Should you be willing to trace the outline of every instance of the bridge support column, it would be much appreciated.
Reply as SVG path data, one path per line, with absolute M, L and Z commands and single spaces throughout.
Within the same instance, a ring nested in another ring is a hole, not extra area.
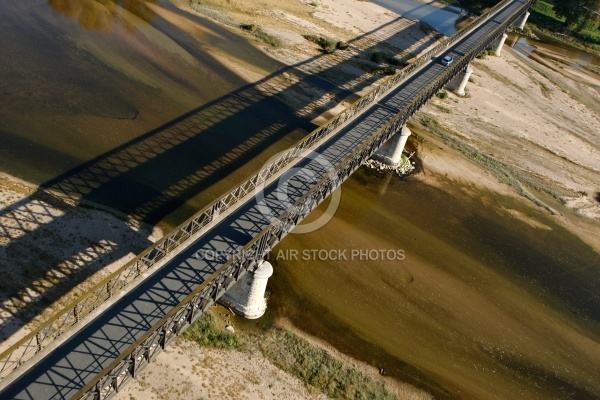
M 247 274 L 229 289 L 226 294 L 222 296 L 218 303 L 230 308 L 237 314 L 249 319 L 256 319 L 261 317 L 265 312 L 267 307 L 265 295 L 268 279 L 273 273 L 273 266 L 267 261 L 259 261 L 259 266 L 255 271 Z
M 465 90 L 466 86 L 470 77 L 473 72 L 473 69 L 472 69 L 470 64 L 468 64 L 466 70 L 464 71 L 462 79 L 456 91 L 457 95 L 462 96 L 466 95 Z
M 522 20 L 520 21 L 518 26 L 517 27 L 522 30 L 524 28 L 528 18 L 530 16 L 530 12 L 526 12 L 523 16 Z
M 496 56 L 500 56 L 501 54 L 502 48 L 506 39 L 509 36 L 505 33 L 503 33 L 496 48 L 495 53 Z
M 381 147 L 372 157 L 374 159 L 384 164 L 394 167 L 396 167 L 400 165 L 402 161 L 402 154 L 408 138 L 412 134 L 405 124 L 398 133 L 394 135 L 385 143 Z

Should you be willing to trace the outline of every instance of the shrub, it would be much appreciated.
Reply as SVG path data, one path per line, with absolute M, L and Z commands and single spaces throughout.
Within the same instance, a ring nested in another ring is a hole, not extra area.
M 475 57 L 479 59 L 484 59 L 489 55 L 495 55 L 495 51 L 490 48 L 483 50 L 480 54 Z
M 339 41 L 336 46 L 338 49 L 343 50 L 347 49 L 349 46 L 349 44 L 348 43 L 343 41 Z
M 255 37 L 256 37 L 271 45 L 273 47 L 280 47 L 282 44 L 281 40 L 275 36 L 269 34 L 258 28 L 254 33 Z
M 441 99 L 445 99 L 448 98 L 448 93 L 446 92 L 438 92 L 436 95 L 437 97 Z
M 405 66 L 407 63 L 404 61 L 400 59 L 393 57 L 391 57 L 387 59 L 387 62 L 392 65 L 399 66 Z
M 275 331 L 262 340 L 260 344 L 263 355 L 270 360 L 273 364 L 299 378 L 304 382 L 319 389 L 329 397 L 339 399 L 371 399 L 390 400 L 398 398 L 390 392 L 384 384 L 376 381 L 354 368 L 336 359 L 324 350 L 315 347 L 305 340 L 290 332 L 280 331 Z
M 332 38 L 328 38 L 320 36 L 308 35 L 304 35 L 304 38 L 319 45 L 324 53 L 332 53 L 338 48 L 338 44 L 343 42 L 338 42 Z
M 385 57 L 383 53 L 382 52 L 377 50 L 373 50 L 371 53 L 370 60 L 378 64 L 382 62 L 383 61 Z
M 282 44 L 281 40 L 275 36 L 269 34 L 262 30 L 258 25 L 254 24 L 242 24 L 238 26 L 242 29 L 252 33 L 255 37 L 269 44 L 274 47 L 280 47 Z
M 259 27 L 255 24 L 244 24 L 240 25 L 240 28 L 247 31 L 254 33 L 258 28 Z
M 211 313 L 203 313 L 198 319 L 198 320 L 184 331 L 183 336 L 188 339 L 198 343 L 203 346 L 221 349 L 238 348 L 241 346 L 241 341 L 237 336 L 228 332 L 224 332 L 217 327 L 216 319 Z

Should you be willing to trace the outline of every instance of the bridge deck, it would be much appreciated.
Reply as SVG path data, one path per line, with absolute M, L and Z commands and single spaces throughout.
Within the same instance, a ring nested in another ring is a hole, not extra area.
M 0 398 L 36 399 L 34 400 L 69 398 L 105 368 L 118 356 L 222 265 L 223 259 L 212 260 L 202 256 L 207 252 L 233 253 L 240 249 L 285 211 L 289 205 L 301 198 L 308 189 L 334 168 L 405 105 L 443 71 L 444 67 L 434 60 L 417 74 L 405 81 L 391 93 L 318 146 L 311 155 L 294 163 L 282 177 L 264 188 L 264 197 L 253 196 L 244 202 L 165 266 L 149 277 L 23 374 L 0 393 Z M 513 2 L 479 28 L 448 49 L 446 53 L 458 60 L 476 43 L 502 21 L 522 7 L 524 2 Z

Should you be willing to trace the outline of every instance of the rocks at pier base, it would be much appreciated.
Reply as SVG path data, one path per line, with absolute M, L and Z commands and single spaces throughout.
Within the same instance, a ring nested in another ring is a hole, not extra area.
M 403 155 L 401 163 L 397 166 L 390 166 L 379 161 L 373 159 L 369 159 L 364 162 L 363 165 L 369 168 L 377 171 L 382 172 L 390 170 L 396 172 L 400 176 L 404 176 L 408 175 L 413 172 L 415 168 L 414 163 L 410 161 L 410 157 L 411 156 L 407 157 Z

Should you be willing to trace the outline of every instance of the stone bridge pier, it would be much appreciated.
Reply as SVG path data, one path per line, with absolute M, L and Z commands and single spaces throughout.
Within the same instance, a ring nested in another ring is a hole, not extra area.
M 506 39 L 509 36 L 505 33 L 503 33 L 501 37 L 500 37 L 497 45 L 494 51 L 495 55 L 499 57 L 500 56 L 501 56 L 502 49 Z
M 273 275 L 273 266 L 267 261 L 259 261 L 258 266 L 253 272 L 249 272 L 237 282 L 220 298 L 218 302 L 229 308 L 237 314 L 249 319 L 256 319 L 261 317 L 265 312 L 267 307 L 265 295 L 268 279 Z
M 409 136 L 411 135 L 411 132 L 405 123 L 402 127 L 399 132 L 395 133 L 387 142 L 383 144 L 371 158 L 384 164 L 393 167 L 398 167 L 402 162 L 402 157 L 403 151 Z
M 456 94 L 460 96 L 464 96 L 466 94 L 465 89 L 470 77 L 473 72 L 473 70 L 470 63 L 469 63 L 466 68 L 461 77 L 460 83 L 459 83 L 457 88 L 456 89 Z
M 528 18 L 530 16 L 530 12 L 525 12 L 523 16 L 523 17 L 519 23 L 517 27 L 522 30 L 524 28 Z

